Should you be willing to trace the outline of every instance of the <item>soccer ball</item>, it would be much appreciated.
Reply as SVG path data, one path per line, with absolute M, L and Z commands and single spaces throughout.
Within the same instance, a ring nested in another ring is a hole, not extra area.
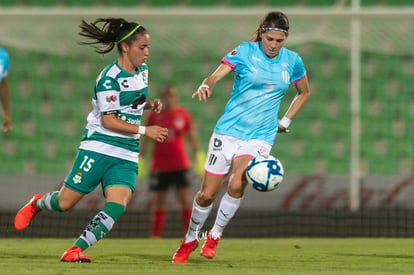
M 251 160 L 248 164 L 245 172 L 248 183 L 252 185 L 253 188 L 259 191 L 264 192 L 272 191 L 282 182 L 284 174 L 284 170 L 282 165 L 280 161 L 274 157 L 270 155 L 265 156 L 259 155 Z

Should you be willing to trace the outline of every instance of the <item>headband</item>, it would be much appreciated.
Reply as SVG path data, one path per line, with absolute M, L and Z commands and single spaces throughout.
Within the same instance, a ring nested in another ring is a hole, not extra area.
M 129 38 L 134 32 L 135 34 L 135 30 L 136 32 L 140 26 L 139 23 L 137 26 L 124 36 L 118 41 L 114 43 L 117 44 L 118 44 Z
M 273 27 L 262 27 L 261 29 L 263 32 L 272 30 L 276 31 L 285 32 L 283 33 L 288 33 L 288 31 L 284 29 Z

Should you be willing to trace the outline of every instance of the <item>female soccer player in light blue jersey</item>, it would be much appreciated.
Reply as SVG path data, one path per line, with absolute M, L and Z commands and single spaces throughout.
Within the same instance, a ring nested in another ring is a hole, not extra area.
M 82 21 L 80 35 L 94 40 L 80 44 L 97 44 L 96 49 L 97 53 L 105 54 L 116 48 L 118 52 L 118 58 L 113 62 L 104 68 L 97 78 L 92 96 L 92 111 L 88 114 L 87 123 L 78 153 L 61 189 L 44 194 L 37 194 L 24 206 L 19 210 L 15 217 L 14 223 L 16 230 L 23 230 L 28 226 L 32 218 L 43 210 L 62 212 L 71 209 L 87 194 L 91 192 L 100 184 L 104 193 L 106 202 L 102 210 L 93 217 L 73 245 L 62 254 L 61 261 L 70 262 L 91 262 L 91 258 L 81 253 L 86 249 L 94 244 L 105 236 L 124 212 L 135 188 L 138 167 L 139 137 L 143 135 L 162 143 L 168 135 L 168 129 L 155 125 L 146 127 L 140 124 L 143 111 L 149 109 L 160 113 L 162 105 L 159 99 L 148 100 L 148 68 L 145 62 L 149 55 L 150 37 L 147 31 L 142 25 L 119 18 L 96 19 L 92 24 Z
M 198 235 L 211 211 L 213 202 L 220 190 L 225 178 L 229 173 L 229 180 L 227 190 L 221 200 L 213 227 L 209 230 L 205 241 L 201 249 L 201 255 L 211 259 L 215 257 L 218 243 L 225 227 L 234 215 L 240 206 L 247 183 L 244 173 L 248 163 L 251 159 L 259 154 L 265 155 L 269 154 L 277 133 L 286 133 L 291 121 L 298 113 L 306 103 L 310 95 L 309 85 L 303 62 L 298 54 L 284 47 L 289 32 L 289 22 L 287 16 L 281 12 L 269 12 L 258 27 L 253 41 L 244 42 L 226 55 L 221 61 L 221 65 L 209 76 L 205 79 L 193 96 L 204 102 L 212 95 L 213 88 L 217 82 L 230 73 L 234 72 L 234 83 L 232 92 L 223 112 L 216 125 L 210 141 L 205 166 L 205 173 L 201 187 L 195 197 L 193 204 L 191 221 L 187 232 L 179 247 L 172 258 L 173 263 L 187 262 L 191 252 L 197 248 L 199 241 Z M 278 114 L 280 103 L 290 85 L 294 85 L 297 90 L 297 94 L 284 116 L 279 121 Z

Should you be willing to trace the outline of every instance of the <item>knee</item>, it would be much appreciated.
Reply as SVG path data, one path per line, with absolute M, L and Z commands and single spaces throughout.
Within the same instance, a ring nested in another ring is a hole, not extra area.
M 227 187 L 227 191 L 229 194 L 231 196 L 235 198 L 239 198 L 243 196 L 245 187 L 247 182 L 243 180 L 242 175 L 237 175 L 233 174 L 230 179 Z
M 71 210 L 71 209 L 77 204 L 70 200 L 67 200 L 59 198 L 59 201 L 58 202 L 60 210 L 63 212 Z
M 197 204 L 203 207 L 206 207 L 212 204 L 216 196 L 217 195 L 213 193 L 209 193 L 202 191 L 201 191 L 197 193 L 196 200 Z

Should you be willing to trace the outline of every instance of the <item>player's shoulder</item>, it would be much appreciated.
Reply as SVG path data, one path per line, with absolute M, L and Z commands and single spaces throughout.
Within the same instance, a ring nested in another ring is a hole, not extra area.
M 243 51 L 249 51 L 258 49 L 258 42 L 254 41 L 245 41 L 241 43 L 240 44 L 238 48 Z
M 99 78 L 109 78 L 116 79 L 118 76 L 122 71 L 122 69 L 118 66 L 116 62 L 115 61 L 105 67 L 104 68 L 99 75 Z
M 283 47 L 282 50 L 282 54 L 289 56 L 299 56 L 299 54 L 295 51 L 292 50 L 285 47 Z
M 148 70 L 148 64 L 144 63 L 140 66 L 138 67 L 137 68 L 137 72 L 140 72 Z
M 297 52 L 284 47 L 283 47 L 281 51 L 282 55 L 288 58 L 292 59 L 296 59 L 300 57 L 299 53 Z
M 257 43 L 252 41 L 245 41 L 241 43 L 229 52 L 227 53 L 226 57 L 231 58 L 236 57 L 242 58 L 250 55 L 252 51 L 254 51 L 257 47 Z
M 8 53 L 4 48 L 0 48 L 0 58 L 3 59 L 8 59 L 9 57 Z
M 280 51 L 280 54 L 281 56 L 279 60 L 282 62 L 287 63 L 294 65 L 301 64 L 303 65 L 303 63 L 302 59 L 299 54 L 295 51 L 283 47 Z
M 118 76 L 121 70 L 118 66 L 117 67 L 115 62 L 106 66 L 101 72 L 98 76 L 96 80 L 96 87 L 100 90 L 108 90 L 117 89 L 119 85 L 117 79 Z

